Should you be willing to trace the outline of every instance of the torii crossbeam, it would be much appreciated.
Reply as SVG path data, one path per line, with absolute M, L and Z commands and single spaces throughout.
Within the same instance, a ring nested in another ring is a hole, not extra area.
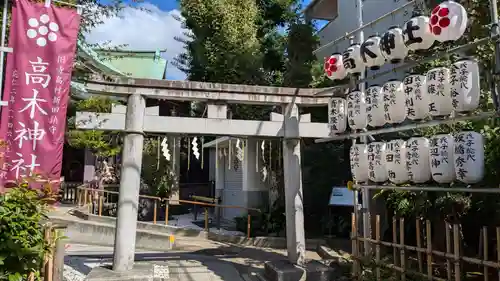
M 179 81 L 154 80 L 150 79 L 117 79 L 111 82 L 100 80 L 88 81 L 86 86 L 89 92 L 97 94 L 126 97 L 128 101 L 125 112 L 119 107 L 114 109 L 112 113 L 77 112 L 77 129 L 117 130 L 125 132 L 119 195 L 114 261 L 113 270 L 124 271 L 132 268 L 135 250 L 135 235 L 144 132 L 154 133 L 212 135 L 282 138 L 285 181 L 287 244 L 288 256 L 291 262 L 301 265 L 305 264 L 305 244 L 301 169 L 300 138 L 323 138 L 332 136 L 328 124 L 310 122 L 310 115 L 299 115 L 298 106 L 327 106 L 330 97 L 318 97 L 314 95 L 319 89 L 302 89 Z M 191 101 L 203 101 L 208 103 L 207 118 L 199 118 L 164 116 L 157 116 L 152 109 L 146 113 L 145 98 Z M 227 107 L 229 103 L 278 105 L 283 107 L 283 114 L 272 113 L 269 121 L 243 120 L 227 119 Z

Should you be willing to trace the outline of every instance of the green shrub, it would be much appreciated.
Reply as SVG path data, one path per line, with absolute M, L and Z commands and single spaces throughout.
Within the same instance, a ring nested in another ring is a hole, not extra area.
M 283 207 L 274 206 L 269 212 L 258 213 L 252 212 L 251 216 L 251 220 L 250 231 L 252 237 L 259 236 L 266 236 L 272 234 L 278 235 L 285 230 L 286 223 L 285 208 Z M 247 227 L 248 219 L 247 215 L 235 218 L 236 225 L 236 229 L 241 232 L 247 233 Z
M 44 229 L 42 223 L 47 217 L 49 199 L 45 196 L 43 192 L 30 189 L 27 184 L 22 184 L 21 186 L 14 188 L 3 194 L 0 194 L 0 280 L 18 281 L 27 280 L 30 273 L 34 273 L 36 278 L 40 276 L 40 269 L 42 268 L 44 257 L 49 252 L 49 245 L 44 239 Z

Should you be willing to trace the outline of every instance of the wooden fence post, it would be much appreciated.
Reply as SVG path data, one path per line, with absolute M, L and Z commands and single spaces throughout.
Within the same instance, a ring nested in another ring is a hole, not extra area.
M 500 227 L 496 227 L 496 232 L 497 254 L 497 261 L 500 265 Z M 498 280 L 500 280 L 500 270 L 498 270 Z
M 428 220 L 426 220 L 426 237 L 427 257 L 427 277 L 429 280 L 433 280 L 433 275 L 432 246 L 432 241 L 431 222 Z
M 484 225 L 482 229 L 483 239 L 483 261 L 488 261 L 488 228 L 485 226 Z M 484 265 L 483 271 L 484 277 L 484 281 L 488 281 L 489 279 L 488 272 L 489 274 L 489 269 L 487 265 Z
M 154 210 L 153 219 L 153 223 L 156 224 L 157 222 L 157 199 L 153 199 L 154 201 Z
M 400 253 L 400 261 L 402 272 L 401 276 L 401 280 L 406 281 L 406 261 L 405 244 L 404 232 L 405 232 L 404 222 L 404 218 L 400 218 L 400 246 L 401 244 Z
M 168 198 L 165 202 L 165 224 L 167 227 L 168 223 L 169 217 L 168 219 L 169 213 L 169 202 Z
M 398 244 L 397 227 L 397 222 L 395 214 L 393 217 L 392 224 L 392 233 L 393 245 L 397 245 Z M 397 251 L 398 251 L 397 247 L 393 246 L 393 255 L 394 265 L 397 267 L 399 265 Z M 400 279 L 400 275 L 399 272 L 395 271 L 395 279 L 398 280 Z
M 455 267 L 454 265 L 455 271 L 455 281 L 460 281 L 461 279 L 460 266 L 460 240 L 459 229 L 458 224 L 454 224 L 453 227 L 453 232 L 454 252 L 454 261 Z
M 445 222 L 445 226 L 446 246 L 446 255 L 451 254 L 452 254 L 451 247 L 451 241 L 450 228 L 450 224 L 447 222 Z M 452 271 L 451 266 L 450 257 L 447 256 L 446 259 L 447 276 L 447 280 L 451 281 L 452 277 Z
M 375 236 L 376 242 L 376 273 L 377 281 L 379 281 L 381 280 L 380 261 L 380 215 L 376 215 L 376 232 Z
M 351 223 L 351 232 L 352 248 L 353 260 L 352 275 L 356 281 L 357 277 L 358 279 L 359 273 L 359 260 L 358 249 L 357 244 L 358 246 L 357 235 L 357 227 L 356 214 L 352 212 Z
M 416 220 L 416 244 L 419 249 L 423 248 L 422 247 L 421 238 L 421 220 L 422 219 L 418 218 Z M 417 253 L 418 265 L 420 274 L 421 273 L 423 273 L 423 266 L 422 255 L 420 251 L 418 251 Z
M 49 253 L 45 255 L 44 260 L 44 272 L 43 277 L 44 275 L 44 281 L 53 281 L 53 260 L 50 253 Z M 52 243 L 51 239 L 53 238 L 52 231 L 53 230 L 51 225 L 49 225 L 45 227 L 44 240 L 50 244 Z
M 247 238 L 250 238 L 251 236 L 251 216 L 249 213 L 247 216 Z
M 208 214 L 208 208 L 205 208 L 204 212 L 205 224 L 205 231 L 208 232 L 209 232 Z
M 53 259 L 54 268 L 53 269 L 53 281 L 64 281 L 63 273 L 64 271 L 64 264 L 65 248 L 66 242 L 61 237 L 65 236 L 64 235 L 65 229 L 67 227 L 58 227 L 58 229 L 54 230 L 58 233 L 54 236 L 59 238 L 58 239 L 55 244 L 55 247 Z

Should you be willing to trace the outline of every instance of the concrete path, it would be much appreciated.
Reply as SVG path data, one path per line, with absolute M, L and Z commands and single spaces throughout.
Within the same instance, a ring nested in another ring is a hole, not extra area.
M 286 250 L 280 250 L 250 247 L 218 242 L 200 238 L 176 236 L 175 248 L 171 251 L 165 252 L 145 251 L 137 248 L 136 262 L 152 262 L 159 265 L 166 265 L 173 281 L 211 280 L 216 281 L 263 281 L 257 277 L 262 276 L 265 262 L 269 261 L 286 259 Z M 66 250 L 65 267 L 64 272 L 65 280 L 72 281 L 83 281 L 93 267 L 108 265 L 112 263 L 113 248 L 108 246 L 99 246 L 83 244 L 69 244 Z M 67 212 L 73 207 L 64 206 L 50 212 L 52 216 L 68 216 Z M 308 251 L 306 257 L 313 260 L 321 259 L 316 252 Z
M 191 255 L 172 253 L 173 254 L 150 253 L 141 253 L 136 256 L 136 263 L 147 262 L 166 268 L 166 275 L 173 281 L 190 281 L 199 280 L 222 281 L 244 281 L 239 273 L 231 263 L 218 260 L 214 258 L 198 255 Z M 82 281 L 85 277 L 94 267 L 112 265 L 112 255 L 103 255 L 93 256 L 87 255 L 85 256 L 67 256 L 65 262 L 65 279 L 69 281 Z

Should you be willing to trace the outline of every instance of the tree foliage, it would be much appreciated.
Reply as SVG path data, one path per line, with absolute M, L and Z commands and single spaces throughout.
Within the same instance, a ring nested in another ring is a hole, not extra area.
M 197 81 L 258 85 L 281 86 L 303 88 L 328 85 L 322 70 L 322 62 L 317 61 L 312 52 L 318 45 L 319 40 L 314 34 L 314 27 L 303 19 L 300 12 L 301 8 L 297 0 L 252 0 L 240 1 L 218 0 L 180 0 L 180 6 L 185 26 L 190 29 L 186 39 L 178 39 L 185 43 L 185 53 L 178 57 L 175 62 L 187 75 L 189 79 Z M 304 191 L 305 209 L 308 216 L 312 215 L 319 220 L 307 220 L 307 228 L 317 228 L 317 224 L 308 222 L 319 221 L 326 213 L 327 198 L 331 190 L 332 180 L 339 184 L 349 177 L 349 169 L 342 169 L 342 165 L 349 167 L 343 162 L 345 150 L 343 145 L 314 145 L 309 141 L 304 141 Z M 240 119 L 267 120 L 271 111 L 281 112 L 281 108 L 266 106 L 230 105 L 232 117 Z M 277 188 L 280 196 L 284 196 L 280 150 L 282 145 L 279 140 L 266 147 L 271 150 L 271 157 L 265 163 L 273 172 L 272 188 Z M 311 113 L 315 119 L 326 121 L 326 108 L 301 109 L 301 113 Z M 318 173 L 317 166 L 330 167 L 340 173 Z M 280 209 L 285 201 L 281 198 L 275 208 Z M 236 26 L 221 28 L 225 23 Z M 233 32 L 236 28 L 245 30 L 243 32 Z M 214 33 L 214 21 L 219 22 Z M 232 7 L 244 3 L 245 7 Z M 214 9 L 222 4 L 225 8 Z M 332 159 L 340 160 L 332 164 Z M 264 224 L 274 219 L 270 218 Z
M 76 111 L 82 111 L 102 113 L 107 113 L 111 112 L 111 105 L 114 103 L 109 98 L 105 97 L 94 96 L 87 99 L 74 102 L 70 105 L 68 111 L 69 111 L 68 115 L 71 116 L 68 120 L 68 131 L 66 135 L 66 138 L 69 145 L 75 148 L 82 149 L 89 149 L 94 154 L 98 156 L 112 156 L 117 154 L 120 150 L 119 132 L 109 132 L 98 130 L 82 130 L 76 129 L 75 119 L 74 115 Z M 86 120 L 82 120 L 82 122 L 86 122 Z

